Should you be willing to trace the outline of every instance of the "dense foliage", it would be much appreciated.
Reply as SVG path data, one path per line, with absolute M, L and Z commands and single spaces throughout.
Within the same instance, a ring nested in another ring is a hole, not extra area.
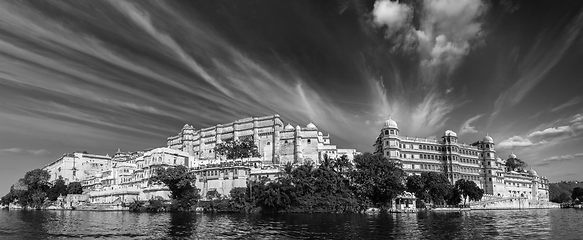
M 326 156 L 320 165 L 316 167 L 309 161 L 295 167 L 289 164 L 284 167 L 282 176 L 276 180 L 264 178 L 249 182 L 248 187 L 244 190 L 232 191 L 230 205 L 241 209 L 252 209 L 259 206 L 263 211 L 276 212 L 280 211 L 291 212 L 353 212 L 363 210 L 370 206 L 385 207 L 390 206 L 391 200 L 404 191 L 403 178 L 404 174 L 401 169 L 381 156 L 367 153 L 354 158 L 355 166 L 344 156 L 337 159 L 330 159 Z
M 475 182 L 463 179 L 460 179 L 456 181 L 454 188 L 455 190 L 453 194 L 458 193 L 463 197 L 464 203 L 465 205 L 466 201 L 466 200 L 475 201 L 479 201 L 482 197 L 484 193 L 483 189 L 479 188 Z
M 15 202 L 26 208 L 40 209 L 44 204 L 51 189 L 51 185 L 49 182 L 50 176 L 47 171 L 39 169 L 35 169 L 26 173 L 24 177 L 11 187 L 10 192 L 0 199 L 2 205 L 6 205 Z
M 56 201 L 59 196 L 65 196 L 68 194 L 68 190 L 67 186 L 62 178 L 58 178 L 60 179 L 57 179 L 51 188 L 49 189 L 48 194 L 47 196 L 50 201 Z
M 364 154 L 356 156 L 354 160 L 355 166 L 355 171 L 351 172 L 352 181 L 353 185 L 352 188 L 359 199 L 366 199 L 370 201 L 373 206 L 383 208 L 388 206 L 390 207 L 391 200 L 405 191 L 405 185 L 403 184 L 405 176 L 404 172 L 396 163 L 389 161 L 380 154 L 376 154 L 364 153 Z
M 517 170 L 521 171 L 525 169 L 527 166 L 527 164 L 523 161 L 520 159 L 516 158 L 506 159 L 506 167 L 507 167 L 513 170 Z
M 571 198 L 573 202 L 579 202 L 583 201 L 583 188 L 579 187 L 575 187 L 572 192 Z
M 583 182 L 569 181 L 560 181 L 562 182 L 553 183 L 549 184 L 549 195 L 550 201 L 557 202 L 557 203 L 570 202 L 573 189 L 577 187 L 583 188 Z
M 158 184 L 163 184 L 168 187 L 171 193 L 172 203 L 171 210 L 178 211 L 190 211 L 196 204 L 200 198 L 198 191 L 194 185 L 195 177 L 185 166 L 180 165 L 172 167 L 164 168 L 160 167 L 155 169 L 155 173 L 148 182 Z
M 216 153 L 224 156 L 228 159 L 240 159 L 254 157 L 260 157 L 257 146 L 252 138 L 244 138 L 240 140 L 230 140 L 217 144 L 214 149 Z
M 67 187 L 67 193 L 70 194 L 82 194 L 83 192 L 82 186 L 80 182 L 71 182 Z
M 412 176 L 408 177 L 406 185 L 409 192 L 414 193 L 417 198 L 433 204 L 441 205 L 445 203 L 450 197 L 453 191 L 453 187 L 445 174 L 439 173 L 429 172 L 425 172 L 418 176 Z

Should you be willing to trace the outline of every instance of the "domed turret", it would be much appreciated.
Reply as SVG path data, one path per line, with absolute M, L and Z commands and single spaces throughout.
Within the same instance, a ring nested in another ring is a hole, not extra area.
M 538 175 L 536 171 L 533 169 L 531 167 L 528 171 L 529 175 L 534 176 L 538 176 Z
M 287 124 L 289 125 L 286 125 L 284 129 L 287 130 L 294 130 L 294 128 L 291 124 Z
M 454 131 L 450 130 L 446 130 L 444 134 L 444 136 L 458 137 L 457 136 L 457 135 Z
M 518 157 L 513 153 L 512 152 L 509 156 L 509 159 L 515 159 Z
M 396 121 L 394 121 L 389 115 L 389 119 L 385 121 L 384 128 L 394 128 L 398 129 L 398 125 L 397 125 Z
M 316 125 L 311 122 L 305 127 L 308 129 L 317 129 Z
M 483 142 L 488 143 L 494 143 L 492 136 L 491 138 L 488 134 L 483 138 Z

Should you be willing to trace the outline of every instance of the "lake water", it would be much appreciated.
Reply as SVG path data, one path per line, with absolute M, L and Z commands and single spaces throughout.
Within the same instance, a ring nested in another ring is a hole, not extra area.
M 390 214 L 368 215 L 358 214 L 226 214 L 164 213 L 151 214 L 147 213 L 113 212 L 67 211 L 0 211 L 0 240 L 21 239 L 562 239 L 583 239 L 583 209 L 538 209 L 536 210 L 478 211 L 442 213 Z

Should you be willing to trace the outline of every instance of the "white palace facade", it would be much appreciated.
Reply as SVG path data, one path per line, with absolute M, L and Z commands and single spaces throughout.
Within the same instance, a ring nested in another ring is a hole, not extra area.
M 403 170 L 409 175 L 419 175 L 423 172 L 436 172 L 445 174 L 452 184 L 461 179 L 473 181 L 484 190 L 485 194 L 500 197 L 522 197 L 537 200 L 548 200 L 549 196 L 548 189 L 549 183 L 547 178 L 539 176 L 535 170 L 507 169 L 506 161 L 496 157 L 495 144 L 493 138 L 487 135 L 482 140 L 469 144 L 459 143 L 457 134 L 451 130 L 447 130 L 440 140 L 412 137 L 405 137 L 401 135 L 397 124 L 393 119 L 389 118 L 384 125 L 375 146 L 386 158 L 401 164 Z M 515 154 L 510 154 L 509 159 L 516 158 Z
M 80 182 L 91 203 L 96 204 L 128 203 L 137 200 L 146 200 L 154 198 L 170 199 L 167 187 L 149 182 L 156 168 L 183 165 L 196 175 L 195 186 L 201 191 L 202 198 L 209 198 L 229 195 L 231 188 L 246 187 L 247 181 L 264 177 L 272 179 L 278 178 L 281 164 L 311 161 L 317 166 L 326 155 L 332 159 L 345 155 L 352 160 L 357 153 L 355 149 L 339 149 L 330 142 L 330 136 L 320 132 L 314 124 L 310 123 L 305 127 L 285 125 L 278 115 L 271 116 L 241 119 L 233 122 L 196 130 L 190 125 L 186 124 L 177 135 L 167 139 L 167 146 L 131 152 L 123 152 L 119 150 L 112 156 L 76 152 L 66 154 L 42 169 L 49 171 L 51 182 L 63 177 L 66 182 Z M 221 142 L 244 138 L 253 138 L 261 156 L 247 159 L 228 160 L 214 152 L 214 147 Z
M 178 134 L 167 138 L 167 145 L 169 148 L 176 149 L 190 153 L 194 157 L 195 161 L 221 158 L 213 151 L 216 145 L 229 140 L 245 138 L 253 138 L 256 144 L 263 164 L 268 165 L 291 163 L 301 163 L 305 161 L 311 161 L 318 165 L 325 155 L 329 157 L 334 158 L 345 155 L 351 160 L 358 152 L 354 149 L 338 149 L 335 145 L 331 144 L 329 135 L 324 135 L 312 122 L 303 127 L 298 126 L 294 127 L 290 124 L 285 125 L 279 115 L 272 115 L 263 117 L 245 118 L 232 122 L 213 126 L 197 130 L 190 125 L 186 124 Z

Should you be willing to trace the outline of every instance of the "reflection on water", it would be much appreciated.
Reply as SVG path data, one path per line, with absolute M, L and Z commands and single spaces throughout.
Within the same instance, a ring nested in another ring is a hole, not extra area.
M 414 214 L 381 214 L 377 215 L 349 214 L 232 214 L 148 213 L 70 211 L 0 211 L 0 239 L 579 239 L 583 238 L 583 231 L 580 225 L 583 221 L 583 210 L 573 209 L 543 209 L 539 210 L 505 211 L 476 211 L 443 213 L 425 212 Z

